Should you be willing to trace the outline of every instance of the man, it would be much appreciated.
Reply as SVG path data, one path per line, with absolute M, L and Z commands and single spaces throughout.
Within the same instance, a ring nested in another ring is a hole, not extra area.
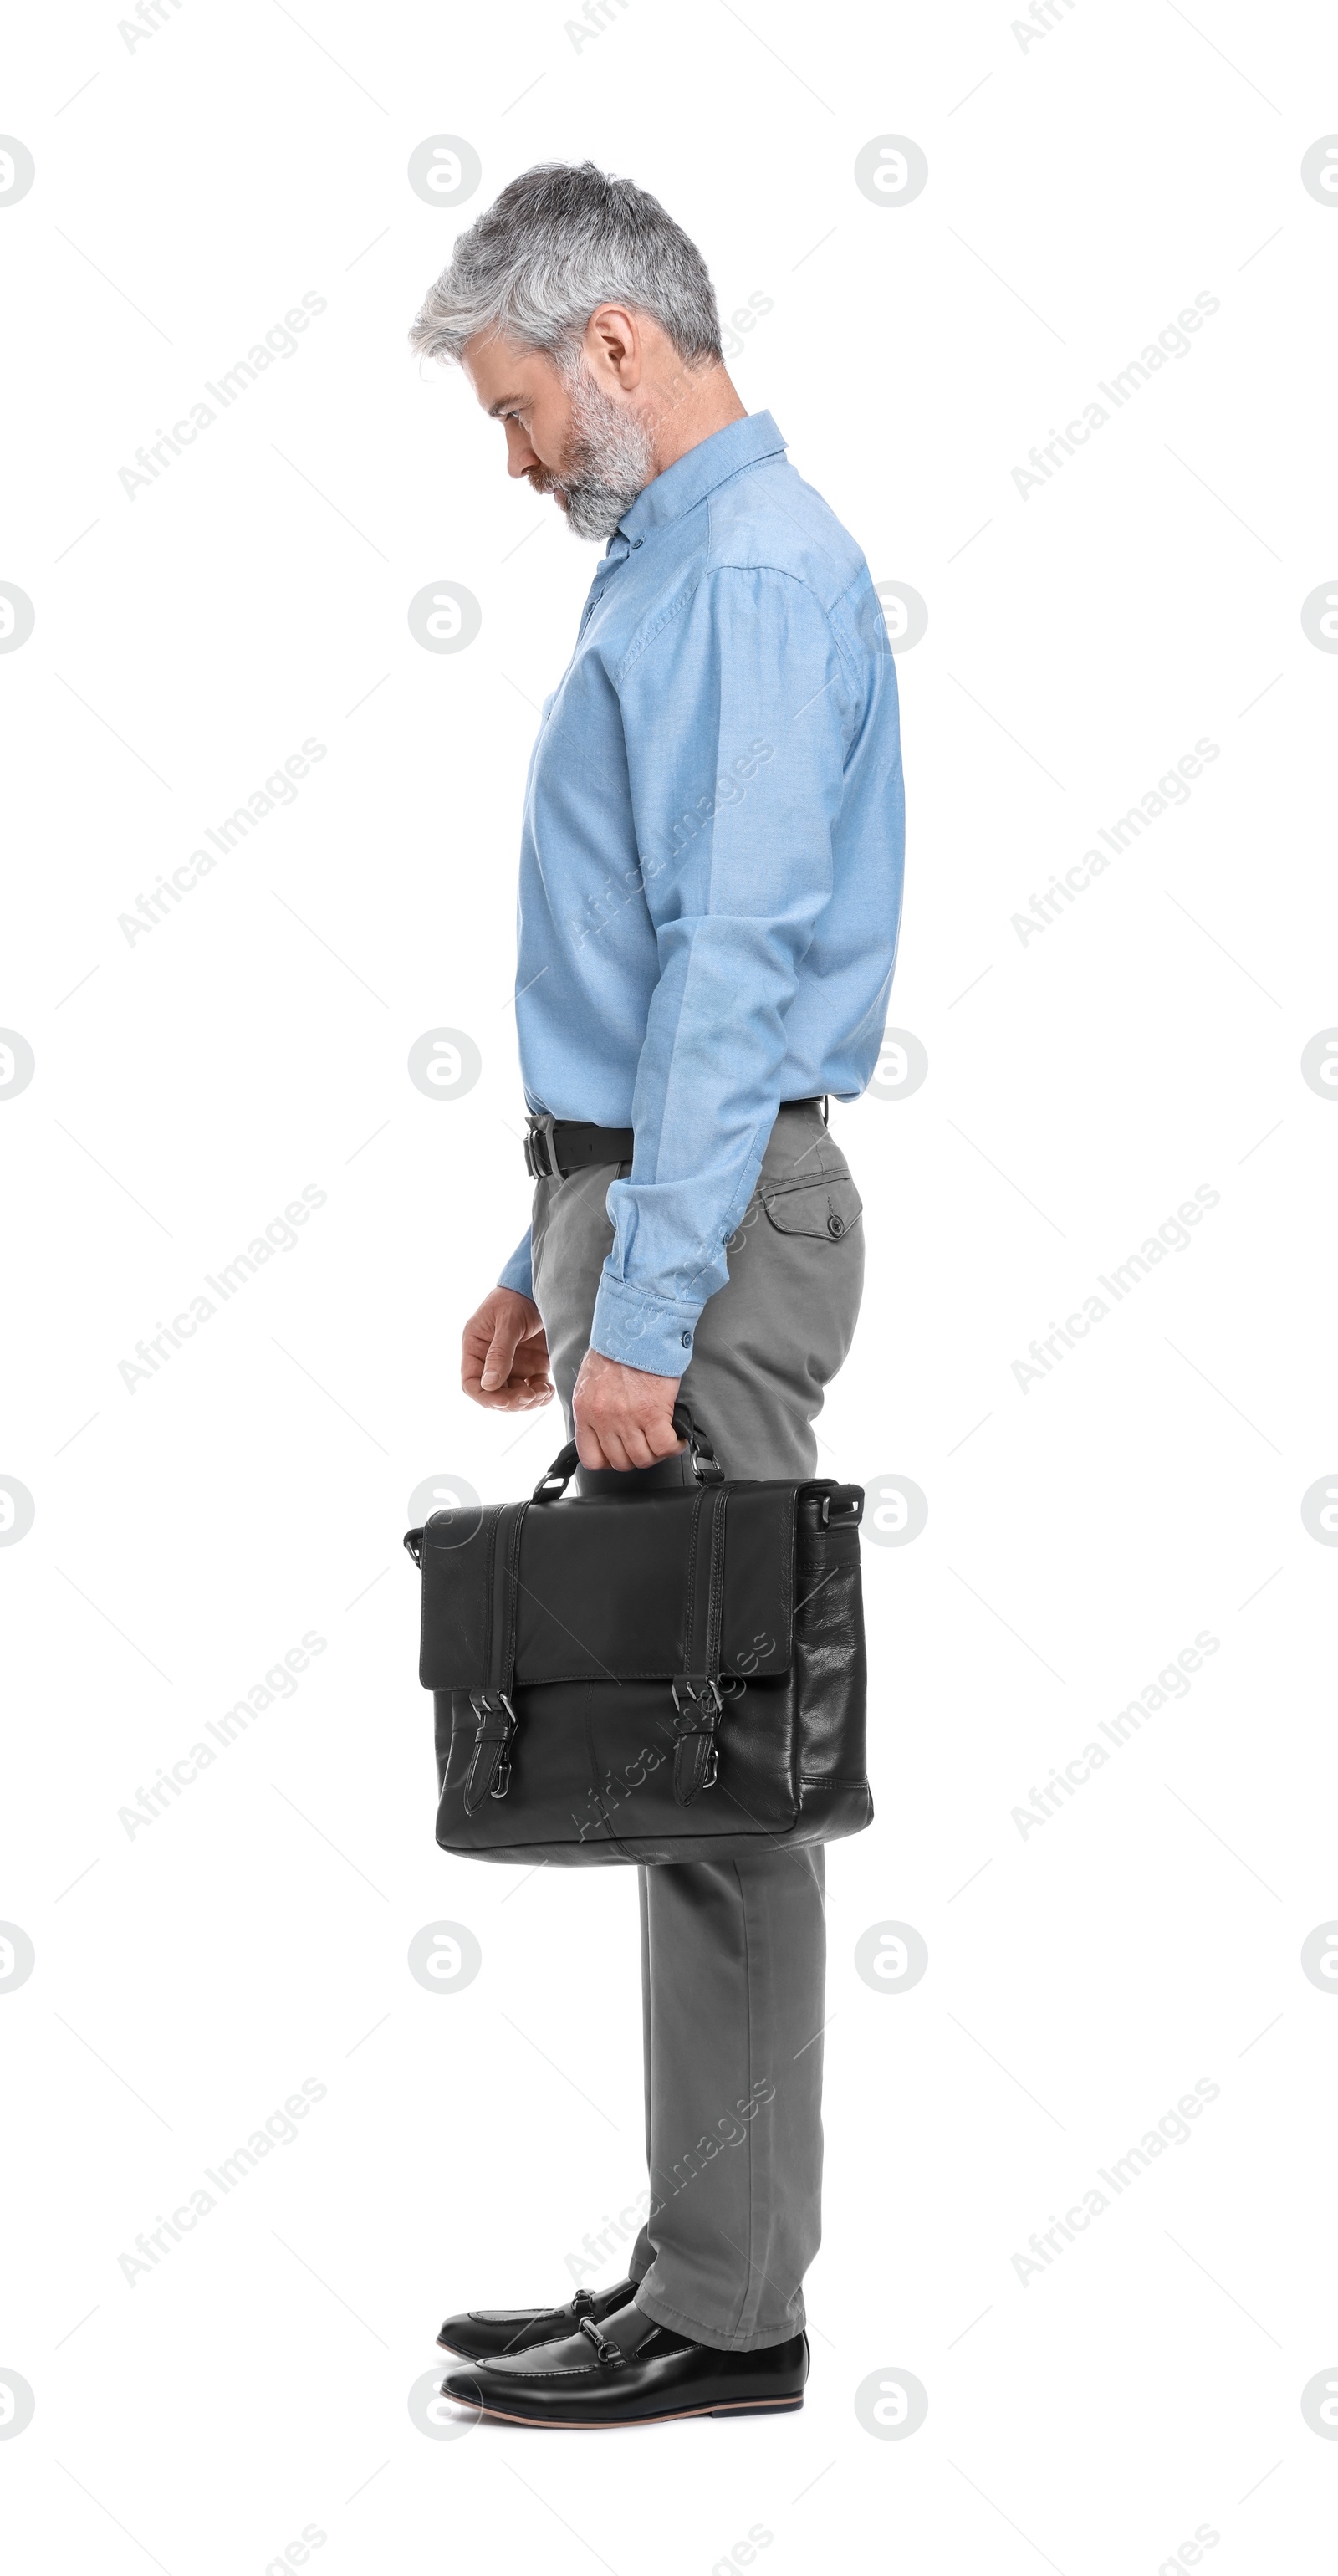
M 521 848 L 516 1012 L 535 1188 L 531 1228 L 464 1331 L 462 1385 L 483 1406 L 523 1411 L 560 1393 L 590 1491 L 632 1476 L 688 1480 L 671 1414 L 680 1389 L 731 1477 L 810 1478 L 817 1465 L 811 1422 L 853 1336 L 863 1275 L 860 1198 L 826 1127 L 826 1095 L 857 1097 L 878 1060 L 900 914 L 903 812 L 895 675 L 880 607 L 859 548 L 791 467 L 770 414 L 747 415 L 722 362 L 716 301 L 700 252 L 651 196 L 586 164 L 525 172 L 461 238 L 412 330 L 419 351 L 461 364 L 482 407 L 504 425 L 509 472 L 555 500 L 576 536 L 606 541 L 566 674 L 546 703 L 527 781 Z M 445 2392 L 507 2419 L 589 2425 L 800 2405 L 808 2363 L 801 2281 L 819 2241 L 824 1856 L 818 1847 L 737 1861 L 640 1870 L 650 2211 L 622 2283 L 559 2308 L 453 2317 L 439 2339 L 473 2365 L 447 2374 Z

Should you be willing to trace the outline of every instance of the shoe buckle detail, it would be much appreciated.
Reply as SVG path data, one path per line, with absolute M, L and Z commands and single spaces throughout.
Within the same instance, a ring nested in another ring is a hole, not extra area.
M 580 2322 L 579 2331 L 587 2337 L 594 2347 L 600 2364 L 610 2367 L 623 2366 L 626 2357 L 620 2348 L 603 2336 L 598 2326 L 588 2317 L 583 2317 Z

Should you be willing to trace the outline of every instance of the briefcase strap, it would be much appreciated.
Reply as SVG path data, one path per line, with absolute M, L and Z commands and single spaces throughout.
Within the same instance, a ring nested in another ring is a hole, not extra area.
M 720 1676 L 725 1520 L 729 1489 L 723 1484 L 702 1489 L 696 1497 L 689 1555 L 689 1578 L 684 1614 L 682 1653 L 683 1668 L 672 1683 L 675 1733 L 674 1789 L 677 1802 L 683 1806 L 714 1785 L 718 1771 L 716 1731 L 722 1705 Z
M 530 1505 L 527 1501 L 502 1506 L 491 1528 L 492 1547 L 486 1684 L 482 1690 L 469 1694 L 475 1722 L 474 1748 L 462 1796 L 466 1814 L 472 1816 L 487 1797 L 505 1798 L 510 1784 L 510 1753 L 518 1723 L 511 1696 L 514 1680 L 518 1594 L 518 1563 L 522 1527 Z
M 680 1653 L 682 1667 L 671 1683 L 675 1742 L 674 1792 L 682 1806 L 715 1784 L 718 1771 L 716 1733 L 723 1703 L 721 1679 L 725 1523 L 730 1489 L 722 1482 L 700 1485 L 694 1497 Z M 505 1798 L 511 1782 L 511 1752 L 519 1721 L 513 1704 L 521 1538 L 530 1500 L 503 1505 L 489 1521 L 489 1625 L 485 1655 L 486 1685 L 468 1695 L 475 1722 L 473 1749 L 463 1791 L 464 1812 L 471 1817 L 488 1797 Z

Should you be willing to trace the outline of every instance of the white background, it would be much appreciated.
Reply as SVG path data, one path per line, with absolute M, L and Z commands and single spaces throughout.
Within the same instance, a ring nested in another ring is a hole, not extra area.
M 0 1912 L 36 1945 L 34 1974 L 0 1999 L 7 2069 L 5 2370 L 34 2389 L 36 2416 L 0 2453 L 17 2567 L 259 2576 L 311 2524 L 329 2576 L 405 2566 L 710 2571 L 758 2524 L 767 2566 L 1154 2572 L 1205 2524 L 1222 2576 L 1321 2563 L 1338 2451 L 1302 2420 L 1301 2389 L 1338 2363 L 1332 2199 L 1334 1998 L 1301 1973 L 1301 1941 L 1336 1912 L 1330 1605 L 1338 1558 L 1302 1526 L 1301 1495 L 1334 1469 L 1332 1168 L 1338 1109 L 1301 1080 L 1301 1047 L 1336 1020 L 1332 829 L 1320 782 L 1338 663 L 1304 635 L 1301 602 L 1335 573 L 1330 320 L 1338 212 L 1301 186 L 1301 153 L 1338 124 L 1335 31 L 1318 10 L 1081 0 L 1024 48 L 1006 4 L 852 12 L 635 0 L 578 48 L 556 2 L 498 11 L 186 0 L 132 50 L 106 9 L 71 1 L 12 25 L 3 123 L 34 155 L 34 186 L 0 213 L 8 291 L 5 579 L 35 603 L 31 640 L 2 660 L 9 892 L 2 1018 L 36 1053 L 31 1085 L 1 1104 L 11 1359 L 2 1469 L 36 1498 L 32 1531 L 0 1555 L 11 1656 Z M 733 371 L 886 579 L 921 592 L 929 631 L 900 661 L 908 796 L 907 905 L 892 1017 L 929 1051 L 923 1087 L 835 1113 L 866 1202 L 869 1272 L 860 1339 L 821 1422 L 824 1473 L 917 1481 L 930 1519 L 910 1547 L 866 1547 L 876 1826 L 831 1854 L 826 2239 L 809 2281 L 814 2369 L 801 2417 L 584 2440 L 497 2430 L 425 2439 L 406 2407 L 446 2307 L 568 2296 L 567 2256 L 644 2184 L 633 1874 L 521 1873 L 449 1861 L 434 1848 L 430 1705 L 416 1684 L 415 1581 L 398 1545 L 415 1485 L 460 1476 L 491 1499 L 529 1488 L 560 1427 L 477 1414 L 456 1391 L 458 1329 L 525 1221 L 509 953 L 520 792 L 538 702 L 560 675 L 595 558 L 521 485 L 458 375 L 416 368 L 404 332 L 460 227 L 530 161 L 589 156 L 654 188 L 704 248 L 724 310 L 770 298 Z M 1221 748 L 1191 795 L 1025 946 L 1010 920 L 1203 735 Z M 298 795 L 133 945 L 117 920 L 310 736 L 327 746 Z M 1025 1839 L 1011 1814 L 1202 1629 L 1221 1641 L 1191 1687 Z M 133 1839 L 117 1814 L 310 1629 L 328 1642 L 297 1687 Z M 117 2260 L 309 2076 L 328 2088 L 299 2129 L 132 2288 Z M 1021 1390 L 1011 1365 L 1203 1184 L 1221 1203 L 1044 1381 Z M 327 1201 L 284 1251 L 132 1393 L 117 1366 L 310 1183 Z M 1010 473 L 1202 292 L 1221 309 L 1043 488 L 1022 499 Z M 1011 2260 L 1202 2077 L 1220 2096 L 1106 2213 L 1025 2287 Z M 328 305 L 298 343 L 132 500 L 117 475 L 308 291 Z M 484 1071 L 467 1097 L 432 1102 L 407 1080 L 410 1044 L 441 1025 L 473 1035 Z M 466 206 L 430 207 L 406 183 L 409 152 L 440 132 L 473 142 L 484 178 Z M 484 1964 L 466 1991 L 428 1993 L 407 1972 L 410 1938 L 440 1918 L 472 1929 Z M 919 142 L 930 180 L 914 204 L 873 204 L 853 182 L 856 152 L 887 132 Z M 483 628 L 458 656 L 421 650 L 405 609 L 439 579 L 474 592 Z M 929 1944 L 914 1991 L 869 1987 L 852 1964 L 860 1933 L 895 1918 Z M 853 2411 L 860 2383 L 901 2370 L 929 2392 L 912 2439 L 872 2439 Z

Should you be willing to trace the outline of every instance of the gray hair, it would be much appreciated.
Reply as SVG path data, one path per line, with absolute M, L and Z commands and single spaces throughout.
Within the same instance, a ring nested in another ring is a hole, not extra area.
M 450 262 L 430 290 L 409 334 L 412 347 L 432 358 L 459 363 L 466 343 L 479 332 L 502 332 L 527 347 L 545 351 L 569 374 L 578 362 L 581 338 L 592 313 L 604 302 L 618 302 L 652 316 L 689 366 L 723 362 L 716 298 L 702 254 L 654 197 L 627 179 L 611 177 L 588 161 L 578 166 L 544 162 L 519 175 L 456 242 Z

